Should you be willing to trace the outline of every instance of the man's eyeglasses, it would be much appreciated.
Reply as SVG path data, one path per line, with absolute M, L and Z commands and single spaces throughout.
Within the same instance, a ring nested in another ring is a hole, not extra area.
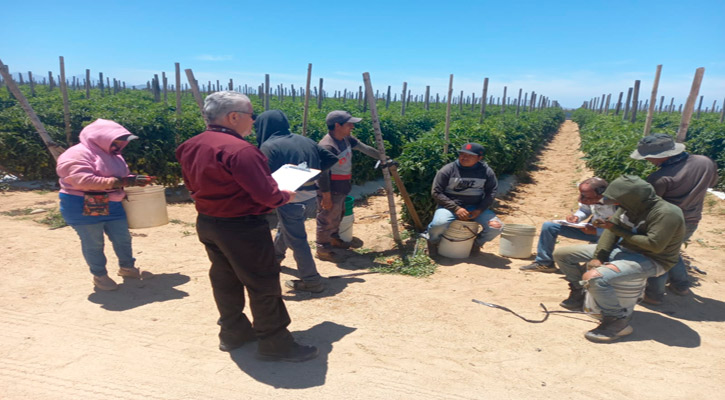
M 257 116 L 257 114 L 252 112 L 240 111 L 232 111 L 242 114 L 246 114 L 250 115 L 250 116 L 252 120 L 256 120 Z

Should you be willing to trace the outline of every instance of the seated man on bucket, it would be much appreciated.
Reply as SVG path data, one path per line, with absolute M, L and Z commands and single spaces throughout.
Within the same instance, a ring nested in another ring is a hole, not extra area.
M 428 239 L 429 256 L 437 256 L 437 246 L 444 232 L 454 220 L 474 221 L 481 225 L 483 229 L 477 236 L 470 255 L 478 255 L 483 244 L 493 239 L 500 234 L 503 228 L 503 224 L 489 208 L 493 202 L 497 191 L 498 182 L 495 173 L 483 160 L 484 147 L 477 143 L 465 143 L 459 151 L 459 156 L 457 160 L 442 167 L 437 173 L 432 186 L 432 196 L 438 205 L 427 231 Z
M 603 232 L 603 228 L 596 228 L 589 224 L 584 227 L 567 226 L 553 221 L 547 221 L 542 225 L 537 247 L 537 254 L 534 262 L 518 268 L 523 271 L 552 273 L 558 271 L 553 261 L 552 255 L 558 236 L 591 242 L 596 242 Z M 580 193 L 579 200 L 579 209 L 573 214 L 566 217 L 566 221 L 570 223 L 579 223 L 591 216 L 591 220 L 605 220 L 614 214 L 616 206 L 602 204 L 602 193 L 607 189 L 608 181 L 598 177 L 592 177 L 581 182 L 578 187 Z
M 609 220 L 594 220 L 595 226 L 606 229 L 597 244 L 567 246 L 554 250 L 554 260 L 564 274 L 571 290 L 568 298 L 562 302 L 561 306 L 570 309 L 581 309 L 584 301 L 584 286 L 588 289 L 590 295 L 601 310 L 602 322 L 598 327 L 586 333 L 585 337 L 592 342 L 610 342 L 633 332 L 630 325 L 631 315 L 621 304 L 612 286 L 623 282 L 662 275 L 678 262 L 680 249 L 685 233 L 685 224 L 682 210 L 656 195 L 653 187 L 639 177 L 626 175 L 613 181 L 604 192 L 604 202 L 616 204 L 620 207 Z M 583 268 L 579 263 L 587 261 Z

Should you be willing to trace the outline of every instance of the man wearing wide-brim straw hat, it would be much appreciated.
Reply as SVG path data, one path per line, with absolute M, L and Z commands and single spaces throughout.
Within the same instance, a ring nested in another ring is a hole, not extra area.
M 655 133 L 641 139 L 630 157 L 634 159 L 646 160 L 660 168 L 648 176 L 646 180 L 654 187 L 657 194 L 667 201 L 681 208 L 685 219 L 686 229 L 684 241 L 688 241 L 695 231 L 701 218 L 704 199 L 707 189 L 715 186 L 718 180 L 717 165 L 708 157 L 701 155 L 692 155 L 685 152 L 685 144 L 675 142 L 671 135 L 661 133 Z M 669 277 L 669 288 L 672 293 L 683 296 L 690 293 L 688 276 L 683 259 L 680 257 L 679 261 L 667 274 L 649 279 L 645 295 L 645 302 L 656 305 L 662 304 L 664 297 L 666 283 Z

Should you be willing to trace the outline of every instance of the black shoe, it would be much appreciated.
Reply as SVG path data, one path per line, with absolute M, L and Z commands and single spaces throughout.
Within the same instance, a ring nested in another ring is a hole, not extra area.
M 630 334 L 633 332 L 633 328 L 629 324 L 631 317 L 618 318 L 609 316 L 604 316 L 599 326 L 585 334 L 585 338 L 593 342 L 602 343 L 607 343 L 612 342 L 622 337 Z
M 264 361 L 275 361 L 298 362 L 302 362 L 315 358 L 319 353 L 318 349 L 314 346 L 307 346 L 301 345 L 293 341 L 284 351 L 265 351 L 258 349 L 257 354 L 257 358 Z
M 226 352 L 230 352 L 238 348 L 242 347 L 245 343 L 252 342 L 257 340 L 257 338 L 253 331 L 238 336 L 224 335 L 226 337 L 222 338 L 222 334 L 219 335 L 220 341 L 219 346 L 219 350 Z
M 322 282 L 318 281 L 312 282 L 308 282 L 300 280 L 285 280 L 285 286 L 292 289 L 300 291 L 306 291 L 314 293 L 318 293 L 323 292 L 325 288 Z
M 557 268 L 553 265 L 546 265 L 536 262 L 531 263 L 531 264 L 520 267 L 519 269 L 523 271 L 530 272 L 535 272 L 552 273 L 557 272 Z
M 584 289 L 575 287 L 572 283 L 569 283 L 570 291 L 569 297 L 560 303 L 560 306 L 569 310 L 576 311 L 581 311 L 584 305 L 585 293 Z
M 474 257 L 479 255 L 480 253 L 481 255 L 482 247 L 483 246 L 479 246 L 474 243 L 470 252 L 469 257 Z

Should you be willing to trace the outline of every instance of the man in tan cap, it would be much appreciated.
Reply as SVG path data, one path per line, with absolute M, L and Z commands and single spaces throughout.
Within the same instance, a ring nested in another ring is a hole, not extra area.
M 670 135 L 662 133 L 656 133 L 645 137 L 640 140 L 635 151 L 629 156 L 634 159 L 646 160 L 660 168 L 645 178 L 654 188 L 657 195 L 680 208 L 684 214 L 686 231 L 684 241 L 688 241 L 695 231 L 701 218 L 704 199 L 707 189 L 716 185 L 718 178 L 716 164 L 708 157 L 701 155 L 692 155 L 685 152 L 685 145 L 681 143 L 676 143 Z M 649 279 L 644 299 L 646 303 L 657 305 L 662 304 L 664 296 L 665 287 L 668 277 L 670 282 L 669 288 L 671 292 L 683 296 L 690 293 L 688 276 L 682 256 L 679 261 L 667 274 Z
M 350 245 L 339 238 L 339 227 L 344 211 L 344 201 L 351 189 L 352 159 L 352 149 L 357 150 L 373 158 L 379 159 L 379 152 L 372 147 L 366 145 L 351 135 L 356 123 L 360 122 L 361 118 L 353 117 L 348 111 L 336 110 L 329 113 L 326 118 L 329 133 L 320 140 L 319 145 L 330 151 L 340 159 L 329 171 L 322 172 L 318 181 L 317 238 L 317 250 L 316 254 L 319 259 L 336 262 L 340 260 L 332 248 L 346 248 Z

